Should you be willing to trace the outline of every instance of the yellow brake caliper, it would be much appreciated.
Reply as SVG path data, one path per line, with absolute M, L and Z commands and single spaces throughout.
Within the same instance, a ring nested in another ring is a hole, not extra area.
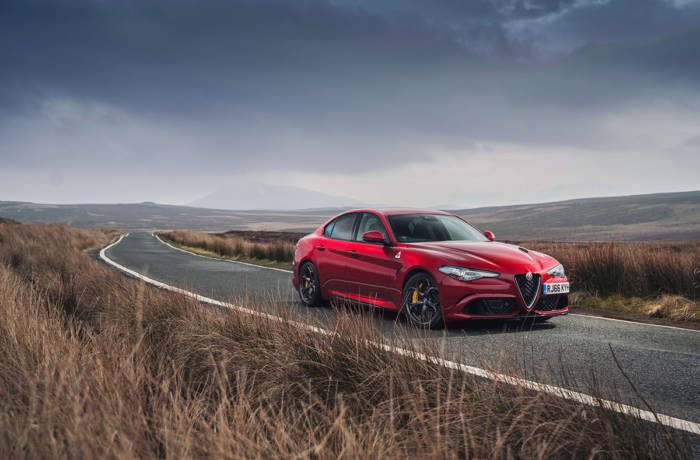
M 411 301 L 412 304 L 416 304 L 418 302 L 419 298 L 419 293 L 417 288 L 414 288 Z M 423 285 L 423 283 L 420 283 L 418 287 L 418 288 L 422 289 Z

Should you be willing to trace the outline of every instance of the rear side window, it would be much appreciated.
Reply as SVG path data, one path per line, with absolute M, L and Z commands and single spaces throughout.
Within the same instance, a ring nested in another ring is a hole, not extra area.
M 347 240 L 351 240 L 357 213 L 353 213 L 351 214 L 347 214 L 339 217 L 328 226 L 332 225 L 332 228 L 330 232 L 330 237 L 334 239 Z
M 329 238 L 331 237 L 331 235 L 335 222 L 336 221 L 333 221 L 326 225 L 326 226 L 324 229 L 323 236 Z

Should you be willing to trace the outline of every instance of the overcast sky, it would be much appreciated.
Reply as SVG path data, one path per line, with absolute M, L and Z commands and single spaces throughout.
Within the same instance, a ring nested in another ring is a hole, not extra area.
M 0 200 L 52 202 L 107 202 L 150 201 L 185 204 L 236 181 L 296 186 L 366 202 L 408 206 L 457 205 L 461 207 L 557 200 L 578 197 L 700 189 L 700 0 L 297 0 L 199 1 L 195 0 L 59 1 L 7 0 L 0 3 Z

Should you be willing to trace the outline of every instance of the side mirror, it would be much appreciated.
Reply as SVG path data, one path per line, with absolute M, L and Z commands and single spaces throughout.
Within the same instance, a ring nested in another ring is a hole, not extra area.
M 378 231 L 368 231 L 362 235 L 362 240 L 366 242 L 373 243 L 377 243 L 386 244 L 387 242 L 386 238 L 385 238 L 384 234 Z
M 493 241 L 495 240 L 495 236 L 494 233 L 489 230 L 484 231 L 484 235 L 489 241 Z

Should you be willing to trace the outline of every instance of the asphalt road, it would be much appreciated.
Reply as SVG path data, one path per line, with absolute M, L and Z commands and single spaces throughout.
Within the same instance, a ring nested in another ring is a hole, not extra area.
M 391 314 L 375 315 L 376 325 L 387 334 L 413 335 L 414 343 L 431 348 L 439 346 L 464 363 L 489 367 L 500 372 L 591 394 L 594 387 L 604 390 L 604 397 L 646 409 L 620 371 L 611 352 L 611 347 L 622 368 L 632 381 L 638 392 L 657 412 L 695 422 L 700 422 L 700 332 L 574 315 L 554 318 L 545 324 L 524 326 L 491 322 L 476 322 L 451 325 L 448 329 L 426 333 L 412 330 Z M 232 262 L 201 257 L 172 249 L 147 233 L 131 234 L 107 251 L 107 256 L 118 263 L 156 280 L 220 300 L 258 304 L 257 300 L 265 300 L 268 309 L 295 309 L 302 315 L 322 321 L 335 315 L 332 308 L 309 309 L 296 302 L 288 273 Z

